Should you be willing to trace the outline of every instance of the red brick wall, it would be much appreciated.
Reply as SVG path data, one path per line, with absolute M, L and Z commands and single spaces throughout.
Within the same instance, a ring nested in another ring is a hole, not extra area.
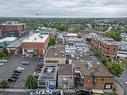
M 107 55 L 111 56 L 115 56 L 118 50 L 118 46 L 112 45 L 107 45 L 103 44 L 101 50 L 104 54 L 105 55 L 106 55 L 109 56 Z
M 91 45 L 96 48 L 100 47 L 99 46 L 99 41 L 95 40 L 97 39 L 92 39 L 91 41 Z
M 18 31 L 23 30 L 24 26 L 25 25 L 0 25 L 0 29 L 3 30 Z
M 29 49 L 33 49 L 37 51 L 38 55 L 43 55 L 43 48 L 46 52 L 49 40 L 49 36 L 44 43 L 22 43 L 22 48 L 25 50 Z
M 95 77 L 96 82 L 95 85 L 92 83 L 92 77 L 88 76 L 85 76 L 84 81 L 84 85 L 83 85 L 85 89 L 104 89 L 106 83 L 112 83 L 113 85 L 113 77 Z

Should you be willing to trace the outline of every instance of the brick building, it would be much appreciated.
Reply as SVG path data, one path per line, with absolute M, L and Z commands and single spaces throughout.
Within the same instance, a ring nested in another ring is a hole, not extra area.
M 97 37 L 93 37 L 91 41 L 91 45 L 95 48 L 101 51 L 101 53 L 105 56 L 110 58 L 111 59 L 116 57 L 117 53 L 118 50 L 120 45 L 121 45 L 121 43 L 113 40 L 113 39 L 101 37 L 99 36 L 95 36 Z
M 26 31 L 26 24 L 25 23 L 11 22 L 7 22 L 5 23 L 0 24 L 0 28 L 1 32 L 0 30 L 0 36 L 3 37 L 19 37 L 24 36 L 29 33 Z
M 90 61 L 88 62 L 79 60 L 75 60 L 74 63 L 75 77 L 76 75 L 75 79 L 75 83 L 77 87 L 81 87 L 85 89 L 94 89 L 107 90 L 112 89 L 113 83 L 113 76 L 102 63 L 96 62 L 90 62 Z
M 40 56 L 44 56 L 45 53 L 47 49 L 49 40 L 49 35 L 41 35 L 40 33 L 36 33 L 31 36 L 27 38 L 22 41 L 22 51 L 23 55 L 27 56 L 31 57 L 29 56 L 33 57 L 39 55 Z

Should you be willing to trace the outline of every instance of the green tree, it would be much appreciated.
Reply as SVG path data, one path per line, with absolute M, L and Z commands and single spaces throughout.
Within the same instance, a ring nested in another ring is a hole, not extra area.
M 9 53 L 7 49 L 5 48 L 3 48 L 3 52 L 7 57 L 9 54 Z
M 1 80 L 0 83 L 0 88 L 8 88 L 9 86 L 8 85 L 8 81 L 4 80 Z
M 48 46 L 52 46 L 56 44 L 56 40 L 57 39 L 53 38 L 49 40 Z
M 120 32 L 113 30 L 109 31 L 111 32 L 106 32 L 106 35 L 108 38 L 112 38 L 116 41 L 120 41 L 121 39 Z
M 30 89 L 36 89 L 38 84 L 37 81 L 37 79 L 33 76 L 31 75 L 30 74 L 25 82 L 25 88 Z
M 123 70 L 120 64 L 121 63 L 119 63 L 115 61 L 108 63 L 107 66 L 108 69 L 113 75 L 118 77 L 122 74 Z
M 101 62 L 105 64 L 105 66 L 107 62 L 108 64 L 109 59 L 107 57 L 103 56 L 101 59 Z

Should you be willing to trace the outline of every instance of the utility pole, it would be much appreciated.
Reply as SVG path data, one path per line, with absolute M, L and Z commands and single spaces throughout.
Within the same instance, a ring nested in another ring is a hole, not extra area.
M 40 24 L 39 19 L 40 14 L 38 13 L 34 14 L 37 16 L 38 20 L 38 26 Z

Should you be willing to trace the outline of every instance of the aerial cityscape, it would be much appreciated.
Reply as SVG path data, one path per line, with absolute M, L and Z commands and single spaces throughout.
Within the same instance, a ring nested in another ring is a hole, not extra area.
M 0 95 L 127 95 L 127 10 L 126 8 L 127 4 L 127 0 L 117 0 L 113 1 L 109 0 L 104 1 L 98 0 L 45 0 L 20 0 L 11 0 L 9 1 L 5 0 L 1 0 L 0 9 Z

